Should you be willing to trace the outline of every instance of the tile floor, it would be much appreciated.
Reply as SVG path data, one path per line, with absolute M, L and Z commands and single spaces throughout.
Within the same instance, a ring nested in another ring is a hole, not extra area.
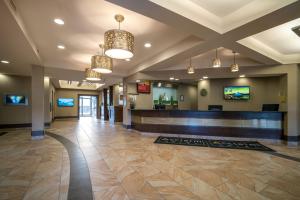
M 292 200 L 300 199 L 300 162 L 294 161 L 260 152 L 252 151 L 168 145 L 154 144 L 155 137 L 144 136 L 135 131 L 126 130 L 120 125 L 112 125 L 100 121 L 87 118 L 80 120 L 64 120 L 55 122 L 48 131 L 66 138 L 80 147 L 88 165 L 94 199 L 113 199 L 117 200 L 128 199 L 140 200 L 145 199 L 167 199 L 174 200 L 197 199 L 201 200 L 228 199 L 238 200 L 243 199 L 255 200 L 264 199 Z M 70 173 L 70 163 L 68 153 L 63 144 L 47 134 L 44 140 L 32 141 L 30 137 L 30 130 L 23 129 L 12 131 L 0 137 L 0 199 L 28 199 L 32 200 L 67 199 L 68 193 Z M 284 145 L 274 144 L 264 144 L 283 154 L 300 158 L 300 147 L 288 148 Z

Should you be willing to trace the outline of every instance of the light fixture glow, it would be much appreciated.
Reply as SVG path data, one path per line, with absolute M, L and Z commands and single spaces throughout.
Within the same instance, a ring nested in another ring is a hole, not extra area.
M 136 80 L 136 83 L 140 83 L 141 82 L 138 78 L 138 80 Z
M 115 15 L 115 19 L 119 24 L 119 29 L 115 29 L 111 30 L 105 32 L 104 36 L 105 42 L 105 54 L 110 57 L 112 58 L 119 59 L 124 59 L 133 57 L 134 41 L 134 35 L 129 32 L 120 29 L 120 23 L 124 20 L 124 16 L 120 15 Z
M 113 63 L 112 59 L 104 54 L 104 45 L 100 44 L 99 46 L 102 50 L 102 55 L 96 55 L 92 56 L 91 61 L 91 69 L 99 73 L 107 74 L 108 73 L 112 73 Z
M 243 78 L 246 76 L 243 74 L 238 77 Z
M 171 80 L 172 80 L 176 79 L 173 77 L 168 78 Z
M 57 48 L 60 49 L 64 50 L 65 48 L 65 46 L 63 45 L 57 45 Z
M 58 18 L 54 19 L 54 22 L 59 25 L 64 25 L 64 21 L 62 19 Z
M 161 87 L 162 85 L 162 83 L 160 81 L 158 84 L 158 87 Z
M 90 69 L 91 68 L 86 68 L 85 72 L 85 76 L 86 80 L 91 81 L 97 81 L 101 80 L 101 74 L 97 72 Z
M 193 68 L 191 61 L 191 57 L 190 59 L 190 61 L 189 65 L 187 69 L 187 73 L 190 74 L 194 74 L 195 72 L 194 66 Z
M 213 60 L 213 65 L 211 65 L 215 68 L 217 68 L 221 67 L 221 61 L 218 57 L 218 51 L 216 48 L 216 56 Z
M 235 58 L 236 52 L 233 52 L 234 56 L 234 62 L 231 66 L 231 72 L 238 72 L 239 71 L 239 67 L 237 63 L 236 65 L 236 61 Z
M 148 42 L 149 43 L 145 43 L 144 46 L 144 47 L 149 48 L 153 45 L 152 44 Z
M 179 81 L 178 77 L 177 79 L 176 77 L 175 81 Z
M 6 60 L 1 60 L 1 63 L 5 64 L 9 64 L 10 62 Z
M 132 60 L 128 58 L 126 59 L 125 60 L 129 62 L 130 61 Z
M 208 79 L 208 76 L 203 76 L 203 79 Z

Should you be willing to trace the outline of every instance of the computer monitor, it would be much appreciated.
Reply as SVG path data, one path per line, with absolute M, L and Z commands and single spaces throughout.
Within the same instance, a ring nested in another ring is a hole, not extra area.
M 208 110 L 211 111 L 222 111 L 223 110 L 223 106 L 221 105 L 208 105 Z
M 262 107 L 262 111 L 278 111 L 279 109 L 279 104 L 263 104 Z

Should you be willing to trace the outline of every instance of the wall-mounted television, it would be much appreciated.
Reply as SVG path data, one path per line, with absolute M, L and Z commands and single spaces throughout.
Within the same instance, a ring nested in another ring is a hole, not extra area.
M 226 86 L 228 87 L 224 87 L 224 99 L 227 100 L 249 100 L 250 98 L 250 87 L 248 86 Z
M 142 81 L 144 82 L 137 83 L 137 93 L 148 93 L 148 95 L 151 91 L 151 85 L 150 81 Z
M 58 97 L 57 102 L 58 107 L 73 107 L 74 105 L 74 99 L 72 98 L 59 98 Z
M 28 100 L 27 96 L 23 95 L 14 95 L 8 94 L 4 96 L 4 103 L 7 105 L 28 105 Z

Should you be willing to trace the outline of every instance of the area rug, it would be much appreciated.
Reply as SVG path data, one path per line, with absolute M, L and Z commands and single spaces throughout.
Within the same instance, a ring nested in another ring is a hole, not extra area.
M 274 150 L 263 145 L 258 142 L 254 141 L 243 141 L 223 140 L 215 140 L 205 139 L 187 138 L 173 137 L 169 137 L 159 136 L 155 141 L 154 143 L 163 144 L 183 145 L 190 146 L 210 147 L 215 148 L 222 148 L 237 149 L 252 150 L 263 151 L 267 151 L 274 152 Z

